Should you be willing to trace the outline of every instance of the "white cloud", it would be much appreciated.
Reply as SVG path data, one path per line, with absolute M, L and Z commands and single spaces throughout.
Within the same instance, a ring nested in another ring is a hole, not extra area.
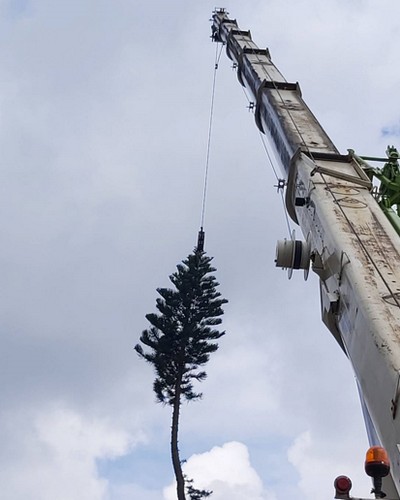
M 115 485 L 111 485 L 107 499 L 114 500 L 160 500 L 162 494 L 161 491 L 156 490 L 152 490 L 146 489 L 136 484 L 117 484 Z
M 365 456 L 362 449 L 353 441 L 348 442 L 346 439 L 334 441 L 322 438 L 315 439 L 311 431 L 305 431 L 296 438 L 288 451 L 288 459 L 295 467 L 299 475 L 298 489 L 303 493 L 305 500 L 318 500 L 335 496 L 333 484 L 336 477 L 340 475 L 345 475 L 351 478 L 353 485 L 352 494 L 361 497 L 368 497 L 371 489 L 370 480 L 363 471 Z
M 237 442 L 230 442 L 218 447 L 214 447 L 208 452 L 192 455 L 184 465 L 184 473 L 190 478 L 194 480 L 194 486 L 200 489 L 213 490 L 212 498 L 216 500 L 225 500 L 228 498 L 231 500 L 272 500 L 276 497 L 265 491 L 261 480 L 257 473 L 251 465 L 248 449 L 244 444 Z M 175 483 L 164 490 L 164 500 L 176 500 Z
M 117 428 L 110 422 L 97 418 L 86 418 L 75 411 L 59 406 L 55 406 L 34 414 L 26 413 L 13 416 L 14 421 L 7 422 L 8 431 L 13 431 L 18 438 L 13 444 L 13 449 L 2 449 L 0 473 L 0 481 L 2 485 L 2 497 L 15 500 L 34 498 L 38 500 L 69 500 L 73 499 L 104 500 L 107 496 L 108 482 L 97 474 L 96 460 L 113 458 L 126 454 L 136 442 L 142 438 L 140 435 L 133 437 L 124 430 Z

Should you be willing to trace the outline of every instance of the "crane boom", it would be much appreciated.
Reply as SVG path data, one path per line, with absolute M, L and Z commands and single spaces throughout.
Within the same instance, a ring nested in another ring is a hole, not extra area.
M 347 155 L 342 156 L 303 100 L 298 83 L 289 83 L 272 62 L 268 49 L 261 49 L 253 42 L 250 32 L 240 30 L 236 21 L 230 18 L 224 9 L 214 11 L 212 22 L 212 39 L 226 45 L 227 55 L 234 62 L 240 82 L 253 97 L 256 123 L 261 131 L 268 135 L 280 160 L 286 187 L 286 204 L 289 215 L 300 227 L 307 242 L 289 241 L 278 243 L 277 264 L 290 270 L 310 267 L 319 276 L 322 320 L 329 329 L 351 362 L 363 400 L 363 410 L 374 429 L 369 434 L 371 441 L 379 440 L 388 452 L 391 463 L 391 479 L 386 484 L 388 497 L 400 499 L 400 412 L 398 408 L 400 393 L 400 237 L 372 193 L 372 181 L 365 166 L 351 150 Z

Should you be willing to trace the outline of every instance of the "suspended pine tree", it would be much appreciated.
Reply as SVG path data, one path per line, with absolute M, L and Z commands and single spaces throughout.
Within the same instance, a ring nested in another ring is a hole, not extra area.
M 171 447 L 171 458 L 176 479 L 178 500 L 186 500 L 185 493 L 192 499 L 208 497 L 212 492 L 194 489 L 190 480 L 185 479 L 182 470 L 178 446 L 178 439 L 180 408 L 182 400 L 193 401 L 202 397 L 201 393 L 196 392 L 193 384 L 206 379 L 206 372 L 199 369 L 209 361 L 210 354 L 218 349 L 217 340 L 226 333 L 215 328 L 222 322 L 221 317 L 223 313 L 222 305 L 227 302 L 216 289 L 219 284 L 211 273 L 217 270 L 211 266 L 212 257 L 207 257 L 201 247 L 197 247 L 182 263 L 177 265 L 177 271 L 169 277 L 175 289 L 158 288 L 157 292 L 161 297 L 156 299 L 156 307 L 160 313 L 149 313 L 146 317 L 151 326 L 142 332 L 140 342 L 149 349 L 144 350 L 140 343 L 134 347 L 140 357 L 153 365 L 156 375 L 153 387 L 158 402 L 172 406 Z

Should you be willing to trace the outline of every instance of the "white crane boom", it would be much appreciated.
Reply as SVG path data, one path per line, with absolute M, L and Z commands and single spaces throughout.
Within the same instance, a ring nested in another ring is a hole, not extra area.
M 250 32 L 240 30 L 235 20 L 230 19 L 224 9 L 214 11 L 212 23 L 213 40 L 225 43 L 228 56 L 235 64 L 240 82 L 251 94 L 254 100 L 256 124 L 262 132 L 268 134 L 280 160 L 286 183 L 286 205 L 291 218 L 300 226 L 306 242 L 287 241 L 278 243 L 277 265 L 291 269 L 308 268 L 309 262 L 320 279 L 321 312 L 323 321 L 332 333 L 352 364 L 366 408 L 376 432 L 369 433 L 373 442 L 377 437 L 390 456 L 392 481 L 387 481 L 384 485 L 390 498 L 400 499 L 400 413 L 398 409 L 400 390 L 400 237 L 372 193 L 371 175 L 367 175 L 363 164 L 355 154 L 341 155 L 302 99 L 298 83 L 288 83 L 273 63 L 267 49 L 259 49 L 252 40 Z

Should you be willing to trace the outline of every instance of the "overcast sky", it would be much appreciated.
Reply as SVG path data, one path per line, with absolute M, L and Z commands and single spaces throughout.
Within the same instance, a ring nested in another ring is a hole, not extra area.
M 156 404 L 152 390 L 153 372 L 132 350 L 146 324 L 145 313 L 154 312 L 157 286 L 168 286 L 168 276 L 194 247 L 199 224 L 215 46 L 211 43 L 209 19 L 216 4 L 209 1 L 77 0 L 0 0 L 0 107 L 1 194 L 0 199 L 1 327 L 0 484 L 4 500 L 171 500 L 175 498 L 169 452 L 170 409 Z M 229 62 L 223 52 L 218 70 L 206 220 L 206 250 L 214 259 L 221 293 L 229 300 L 224 318 L 225 336 L 207 368 L 208 378 L 202 385 L 203 401 L 183 406 L 180 448 L 186 471 L 200 487 L 214 490 L 214 500 L 319 500 L 333 497 L 333 479 L 340 473 L 352 477 L 354 496 L 369 496 L 370 484 L 362 470 L 367 444 L 352 368 L 320 320 L 318 283 L 314 275 L 305 283 L 300 272 L 289 282 L 286 273 L 274 267 L 275 243 L 288 235 L 282 203 L 247 102 Z M 340 150 L 353 148 L 362 155 L 383 155 L 389 142 L 400 147 L 400 65 L 400 3 L 396 0 L 295 0 L 232 1 L 224 6 L 260 47 L 269 47 L 274 61 L 289 81 L 300 81 L 304 98 Z

